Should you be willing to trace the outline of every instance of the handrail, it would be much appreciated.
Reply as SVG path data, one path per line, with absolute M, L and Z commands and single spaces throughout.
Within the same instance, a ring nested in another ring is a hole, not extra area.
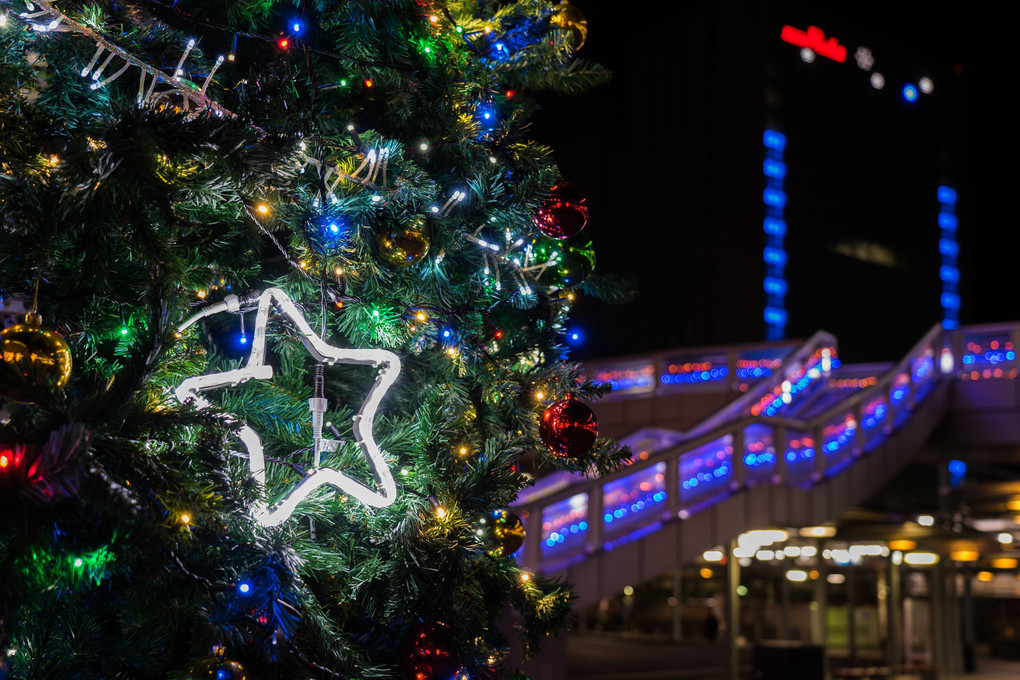
M 757 479 L 777 484 L 813 484 L 841 469 L 875 442 L 903 426 L 897 415 L 910 411 L 941 382 L 961 376 L 961 362 L 954 363 L 952 372 L 941 360 L 945 350 L 957 355 L 958 346 L 975 333 L 1007 333 L 1015 342 L 1020 336 L 1020 324 L 987 324 L 946 331 L 936 324 L 897 362 L 888 367 L 872 386 L 851 393 L 824 411 L 807 419 L 784 416 L 743 415 L 747 408 L 797 369 L 828 339 L 827 334 L 817 333 L 786 356 L 784 370 L 688 431 L 689 438 L 600 478 L 585 478 L 516 503 L 528 521 L 529 540 L 526 544 L 525 559 L 529 566 L 554 565 L 581 558 L 568 545 L 565 552 L 547 554 L 539 542 L 545 538 L 541 525 L 548 520 L 548 509 L 582 493 L 586 494 L 585 527 L 570 527 L 585 532 L 583 555 L 600 550 L 612 520 L 603 521 L 606 486 L 664 463 L 666 467 L 665 495 L 656 494 L 656 503 L 665 500 L 660 511 L 649 512 L 641 522 L 624 525 L 638 537 L 684 515 L 684 510 L 695 512 L 717 502 Z M 717 484 L 687 488 L 680 471 L 687 465 L 701 465 L 701 451 L 693 458 L 684 456 L 730 436 L 725 446 L 732 449 L 719 457 L 728 468 Z M 751 426 L 762 426 L 767 431 L 753 442 L 763 442 L 774 458 L 766 463 L 769 467 L 757 468 L 757 463 L 745 461 L 745 439 Z M 865 431 L 861 411 L 876 397 L 885 399 L 888 410 L 882 430 Z M 812 440 L 806 446 L 814 451 L 804 457 L 786 460 L 791 433 L 802 432 Z M 845 421 L 854 428 L 845 438 L 827 439 L 826 429 L 852 410 L 854 421 Z M 919 380 L 914 375 L 918 359 L 927 357 L 932 371 Z M 892 396 L 905 373 L 908 377 L 903 398 Z M 724 411 L 730 419 L 727 423 L 712 423 L 711 419 Z M 839 441 L 834 449 L 827 445 Z
M 910 363 L 927 347 L 936 345 L 936 341 L 943 333 L 940 325 L 934 325 L 904 357 L 883 374 L 874 385 L 854 393 L 827 410 L 807 420 L 778 416 L 748 416 L 723 424 L 676 445 L 656 452 L 647 459 L 635 462 L 619 470 L 599 478 L 587 478 L 566 488 L 556 490 L 539 498 L 529 498 L 523 505 L 531 505 L 541 500 L 541 505 L 547 505 L 583 492 L 583 487 L 607 483 L 654 465 L 671 456 L 689 452 L 729 434 L 734 434 L 753 424 L 758 424 L 810 432 L 850 409 L 889 388 L 893 380 L 902 373 L 903 368 L 910 369 Z M 818 346 L 813 342 L 818 338 L 824 339 L 827 334 L 819 332 L 803 343 L 797 351 L 806 351 L 808 347 Z M 697 427 L 679 434 L 690 435 L 697 431 Z M 726 410 L 733 411 L 732 402 L 717 413 Z M 752 395 L 754 403 L 760 396 Z

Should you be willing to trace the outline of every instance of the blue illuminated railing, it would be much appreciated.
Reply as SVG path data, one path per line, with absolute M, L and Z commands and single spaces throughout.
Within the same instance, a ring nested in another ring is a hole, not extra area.
M 761 387 L 737 398 L 729 420 L 709 429 L 699 426 L 688 432 L 688 440 L 670 448 L 646 452 L 629 466 L 602 479 L 574 479 L 566 487 L 531 496 L 518 505 L 528 525 L 528 536 L 541 536 L 539 541 L 526 540 L 524 563 L 533 568 L 555 569 L 601 550 L 610 550 L 645 536 L 747 487 L 758 484 L 807 486 L 839 472 L 892 436 L 944 377 L 960 380 L 991 379 L 1016 379 L 1019 366 L 1014 348 L 1020 341 L 1020 323 L 945 331 L 936 327 L 919 342 L 905 358 L 878 376 L 852 377 L 865 387 L 846 391 L 846 397 L 810 419 L 798 420 L 781 415 L 747 415 L 750 405 L 760 403 L 787 376 L 805 378 L 822 365 L 812 360 L 827 344 L 819 342 L 803 346 L 780 373 L 764 378 Z

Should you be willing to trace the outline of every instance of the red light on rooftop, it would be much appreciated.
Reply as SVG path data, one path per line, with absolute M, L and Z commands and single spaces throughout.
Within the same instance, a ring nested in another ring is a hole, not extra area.
M 780 36 L 783 41 L 802 48 L 810 49 L 820 56 L 842 63 L 846 61 L 847 48 L 839 43 L 834 37 L 826 38 L 822 29 L 815 26 L 809 26 L 805 31 L 788 25 L 784 25 Z

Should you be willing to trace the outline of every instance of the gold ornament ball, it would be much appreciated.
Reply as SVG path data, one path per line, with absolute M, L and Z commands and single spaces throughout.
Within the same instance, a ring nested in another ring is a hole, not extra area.
M 566 44 L 570 52 L 577 52 L 585 43 L 588 30 L 586 18 L 577 7 L 564 0 L 557 6 L 551 19 L 551 24 L 561 30 L 569 32 Z
M 184 676 L 184 680 L 252 680 L 242 664 L 224 658 L 222 647 L 215 647 L 213 656 L 198 661 L 190 666 Z
M 513 555 L 523 544 L 525 536 L 525 530 L 522 520 L 514 513 L 506 509 L 494 511 L 490 517 L 487 524 L 488 529 L 487 544 L 489 554 L 498 557 Z
M 0 395 L 12 401 L 32 404 L 48 392 L 54 392 L 67 385 L 72 369 L 72 358 L 66 341 L 56 332 L 42 325 L 41 317 L 29 312 L 24 322 L 0 331 Z
M 431 242 L 431 236 L 429 227 L 425 217 L 419 215 L 411 218 L 406 226 L 394 228 L 380 228 L 376 233 L 376 240 L 381 260 L 394 267 L 403 268 L 416 264 L 428 253 Z

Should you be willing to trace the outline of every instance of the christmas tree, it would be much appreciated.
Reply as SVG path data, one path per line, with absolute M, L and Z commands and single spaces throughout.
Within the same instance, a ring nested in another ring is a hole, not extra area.
M 534 0 L 288 0 L 1 1 L 0 6 L 0 304 L 21 311 L 0 337 L 0 676 L 12 678 L 496 678 L 520 675 L 504 657 L 511 642 L 533 657 L 544 637 L 565 627 L 571 604 L 570 586 L 527 573 L 514 557 L 525 537 L 511 503 L 531 479 L 519 466 L 524 456 L 537 468 L 603 473 L 620 465 L 627 452 L 601 438 L 589 402 L 604 392 L 567 359 L 564 323 L 576 295 L 619 301 L 626 294 L 614 279 L 595 274 L 584 197 L 561 178 L 547 148 L 526 136 L 538 92 L 577 93 L 605 79 L 605 71 L 576 57 L 588 28 L 576 7 Z

